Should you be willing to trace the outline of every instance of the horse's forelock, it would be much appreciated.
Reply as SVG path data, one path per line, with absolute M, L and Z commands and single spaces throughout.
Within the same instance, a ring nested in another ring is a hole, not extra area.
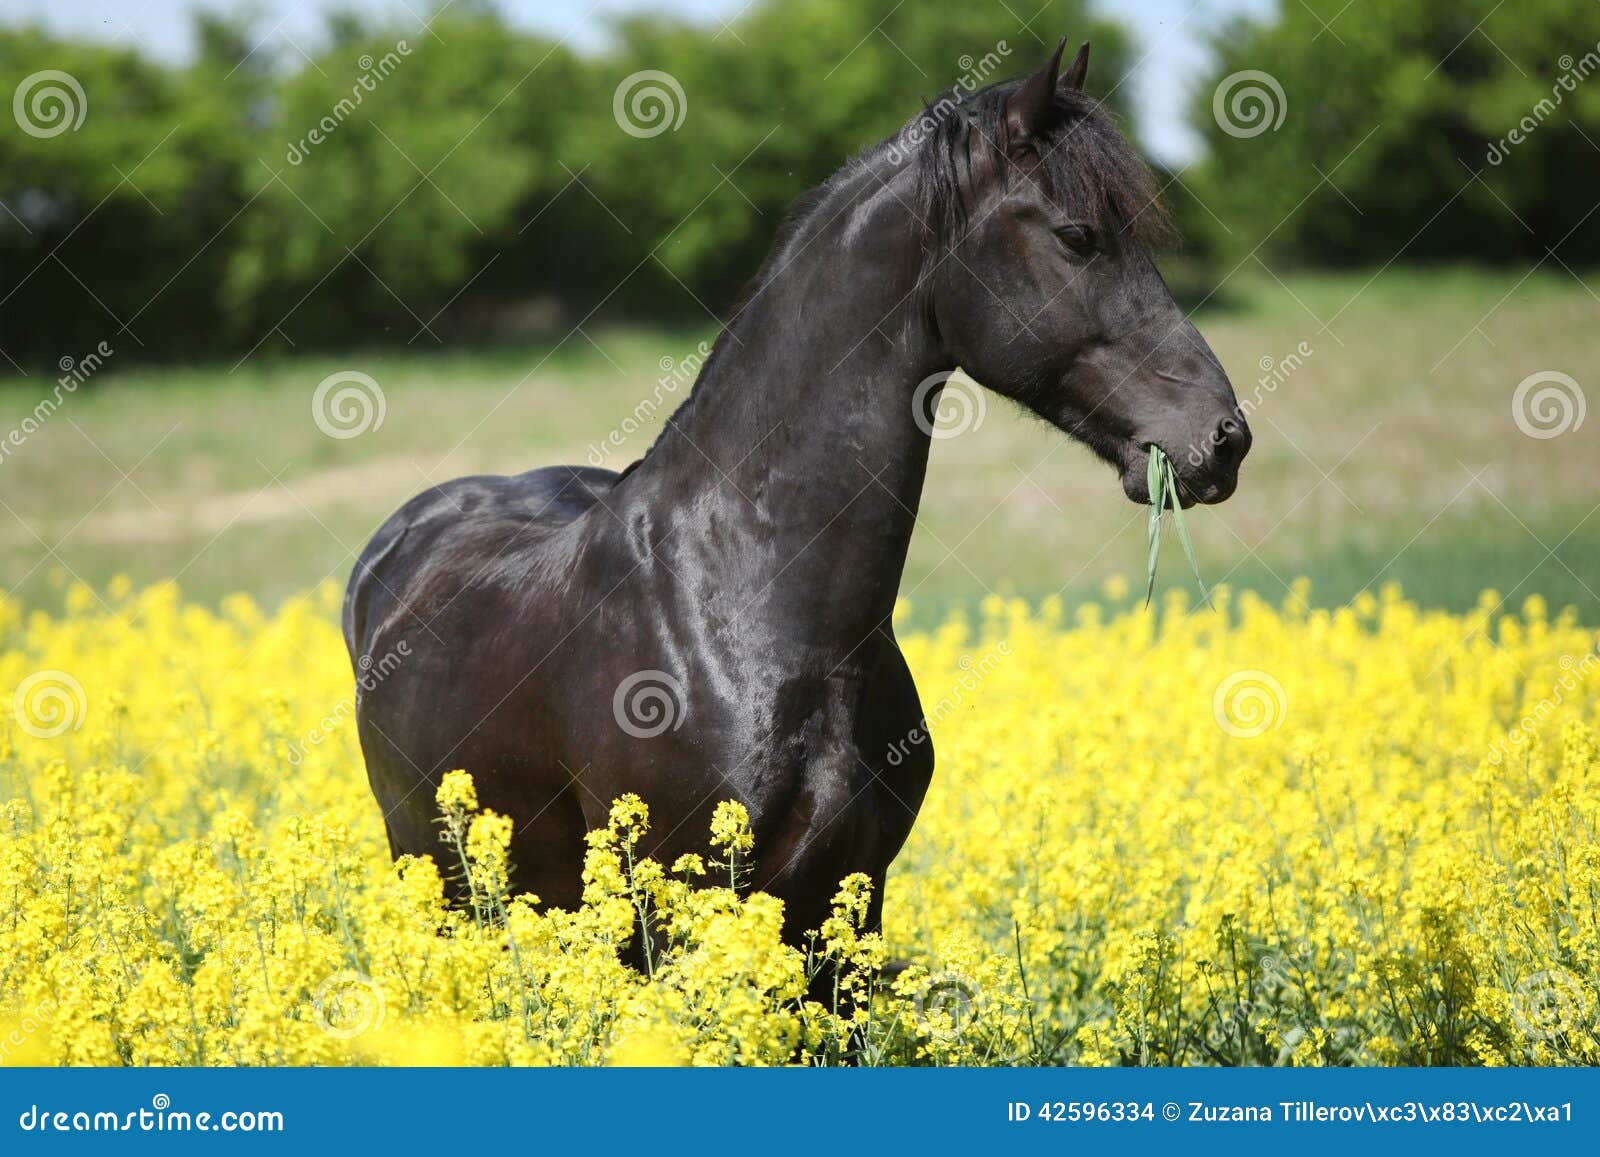
M 1099 100 L 1063 87 L 1055 93 L 1057 126 L 1040 142 L 1037 150 L 1048 192 L 1068 213 L 1129 233 L 1146 246 L 1161 247 L 1175 240 L 1170 215 L 1149 168 Z M 1005 99 L 1018 83 L 1008 81 L 960 98 L 954 89 L 927 103 L 919 119 L 953 106 L 916 150 L 927 226 L 945 228 L 947 239 L 956 236 L 973 197 L 963 158 L 971 134 L 978 133 L 978 145 L 998 155 L 1001 150 Z M 903 139 L 918 122 L 914 120 L 879 148 L 887 150 Z

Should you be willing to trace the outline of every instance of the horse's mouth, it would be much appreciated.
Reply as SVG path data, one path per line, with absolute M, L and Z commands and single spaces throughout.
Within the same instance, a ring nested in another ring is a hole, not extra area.
M 1225 473 L 1192 466 L 1188 461 L 1174 456 L 1168 451 L 1176 472 L 1176 487 L 1181 508 L 1187 509 L 1197 504 L 1210 505 L 1221 503 L 1231 497 L 1237 487 L 1238 471 L 1236 466 Z M 1130 443 L 1124 451 L 1120 468 L 1120 480 L 1128 500 L 1140 505 L 1149 505 L 1152 501 L 1148 486 L 1149 451 L 1147 446 Z M 1163 497 L 1162 506 L 1171 508 L 1171 497 Z

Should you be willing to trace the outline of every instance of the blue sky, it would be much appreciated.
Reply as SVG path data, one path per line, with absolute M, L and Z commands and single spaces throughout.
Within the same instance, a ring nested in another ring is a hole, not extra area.
M 1192 158 L 1198 143 L 1182 122 L 1189 93 L 1206 62 L 1204 35 L 1234 13 L 1265 14 L 1276 8 L 1276 0 L 1092 0 L 1096 9 L 1119 18 L 1137 33 L 1141 60 L 1132 80 L 1144 147 L 1162 161 L 1180 164 Z M 57 32 L 132 44 L 165 59 L 182 59 L 190 48 L 189 12 L 196 7 L 235 11 L 242 0 L 5 0 L 5 23 L 37 23 Z M 732 19 L 750 0 L 500 0 L 498 6 L 514 24 L 562 38 L 579 49 L 604 47 L 604 15 L 640 11 L 668 11 L 716 25 L 718 19 Z M 313 51 L 323 24 L 322 13 L 330 7 L 399 14 L 424 10 L 424 0 L 245 0 L 259 14 L 263 38 L 293 52 L 291 44 Z M 1008 0 L 1014 11 L 1032 10 L 1028 0 Z

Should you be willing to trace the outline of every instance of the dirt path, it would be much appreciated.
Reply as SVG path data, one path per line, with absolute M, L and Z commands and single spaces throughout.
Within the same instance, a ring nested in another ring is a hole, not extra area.
M 511 465 L 452 460 L 447 469 L 436 470 L 430 478 L 411 458 L 385 458 L 357 465 L 335 467 L 282 477 L 274 483 L 257 488 L 214 493 L 156 492 L 148 495 L 158 509 L 139 497 L 136 505 L 95 512 L 69 535 L 75 543 L 159 543 L 213 536 L 231 528 L 323 516 L 326 511 L 341 509 L 370 512 L 375 518 L 395 508 L 410 496 L 446 479 L 468 473 L 498 473 L 522 468 Z M 7 544 L 25 545 L 35 541 L 24 529 L 12 526 L 0 539 Z

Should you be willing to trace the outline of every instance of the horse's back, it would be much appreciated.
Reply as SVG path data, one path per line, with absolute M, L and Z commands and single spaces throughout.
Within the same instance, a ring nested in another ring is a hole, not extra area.
M 581 517 L 603 499 L 620 476 L 609 470 L 576 466 L 551 466 L 512 476 L 478 475 L 453 479 L 412 497 L 382 524 L 364 548 L 352 572 L 343 604 L 342 627 L 353 663 L 374 652 L 373 630 L 397 608 L 425 618 L 453 600 L 469 582 L 488 581 L 525 563 L 528 552 Z

